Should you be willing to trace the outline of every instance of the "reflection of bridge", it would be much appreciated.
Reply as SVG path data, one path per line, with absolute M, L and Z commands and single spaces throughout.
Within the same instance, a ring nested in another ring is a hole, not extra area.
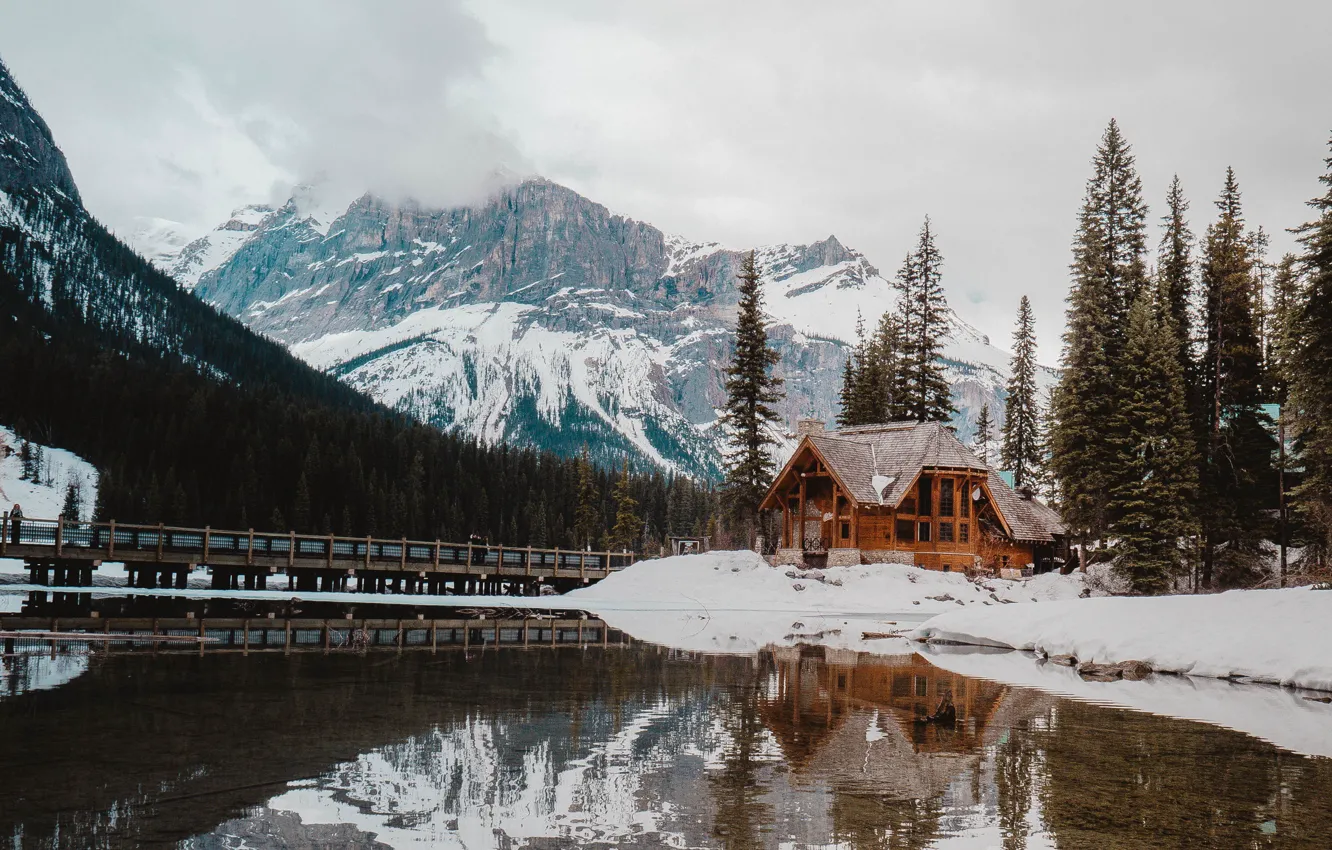
M 544 583 L 562 591 L 599 580 L 634 562 L 634 554 L 416 541 L 256 532 L 92 522 L 67 520 L 13 519 L 6 515 L 0 521 L 0 557 L 22 559 L 27 563 L 32 583 L 59 586 L 90 586 L 94 569 L 103 562 L 122 562 L 129 572 L 128 586 L 185 588 L 190 570 L 202 564 L 212 568 L 212 586 L 217 589 L 266 589 L 268 577 L 285 573 L 289 590 L 313 590 L 418 593 L 536 594 Z
M 55 618 L 0 615 L 0 633 L 4 634 L 5 654 L 13 654 L 17 640 L 57 643 L 67 643 L 110 635 L 112 639 L 98 641 L 101 652 L 133 651 L 214 653 L 227 650 L 245 653 L 264 651 L 321 651 L 395 648 L 437 651 L 444 648 L 516 647 L 622 645 L 626 638 L 618 630 L 613 636 L 604 622 L 592 619 L 529 618 L 501 620 L 467 619 L 420 619 L 206 618 Z M 189 644 L 164 644 L 154 639 L 200 638 Z M 48 637 L 58 632 L 60 639 Z

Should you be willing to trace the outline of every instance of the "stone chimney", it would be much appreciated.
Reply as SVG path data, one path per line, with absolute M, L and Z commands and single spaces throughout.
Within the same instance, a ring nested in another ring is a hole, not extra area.
M 803 437 L 809 435 L 820 435 L 825 433 L 825 421 L 816 419 L 801 419 L 797 421 L 796 437 Z

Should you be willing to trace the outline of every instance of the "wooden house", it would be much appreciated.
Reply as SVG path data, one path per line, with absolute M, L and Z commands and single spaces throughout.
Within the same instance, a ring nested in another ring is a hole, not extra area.
M 897 422 L 827 431 L 819 420 L 801 421 L 798 446 L 764 499 L 761 509 L 780 512 L 781 537 L 775 563 L 816 567 L 873 563 L 902 563 L 943 570 L 974 571 L 1033 566 L 1037 572 L 1049 570 L 1067 557 L 1066 531 L 1057 514 L 1027 492 L 1017 492 L 940 423 Z

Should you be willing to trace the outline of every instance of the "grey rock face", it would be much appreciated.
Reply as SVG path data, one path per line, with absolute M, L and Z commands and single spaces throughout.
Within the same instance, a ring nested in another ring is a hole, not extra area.
M 32 106 L 4 64 L 0 61 L 0 189 L 58 189 L 73 203 L 80 203 L 80 196 L 63 154 L 56 145 L 48 126 Z
M 490 440 L 509 440 L 572 453 L 587 444 L 602 461 L 624 456 L 710 478 L 719 474 L 719 436 L 714 426 L 723 393 L 723 369 L 730 356 L 738 293 L 735 276 L 745 252 L 668 237 L 651 225 L 633 221 L 550 181 L 533 178 L 477 206 L 439 210 L 363 196 L 338 214 L 318 213 L 309 197 L 298 196 L 280 208 L 236 224 L 240 245 L 216 268 L 202 270 L 196 294 L 383 401 L 407 409 L 420 419 Z M 831 236 L 813 244 L 756 249 L 786 392 L 780 411 L 788 423 L 810 414 L 831 418 L 858 310 L 870 326 L 896 300 L 889 286 L 865 257 Z M 986 399 L 996 411 L 1008 358 L 957 318 L 951 373 L 965 433 L 971 415 Z

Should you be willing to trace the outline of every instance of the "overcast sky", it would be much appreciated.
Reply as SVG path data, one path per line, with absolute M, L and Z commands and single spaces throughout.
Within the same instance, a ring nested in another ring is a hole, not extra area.
M 1236 167 L 1250 222 L 1274 232 L 1276 252 L 1290 247 L 1284 229 L 1305 219 L 1332 126 L 1331 3 L 1173 2 L 755 2 L 498 0 L 398 2 L 43 2 L 0 0 L 0 54 L 51 125 L 91 210 L 122 234 L 146 217 L 162 217 L 204 232 L 244 203 L 281 197 L 292 182 L 316 175 L 349 191 L 365 188 L 446 205 L 476 197 L 500 174 L 541 174 L 669 232 L 738 247 L 839 236 L 891 276 L 928 213 L 945 257 L 946 292 L 959 313 L 1007 347 L 1018 297 L 1026 292 L 1035 302 L 1043 362 L 1057 361 L 1073 223 L 1096 142 L 1113 115 L 1134 147 L 1155 225 L 1170 176 L 1178 172 L 1193 206 L 1194 231 L 1204 231 L 1227 164 Z

